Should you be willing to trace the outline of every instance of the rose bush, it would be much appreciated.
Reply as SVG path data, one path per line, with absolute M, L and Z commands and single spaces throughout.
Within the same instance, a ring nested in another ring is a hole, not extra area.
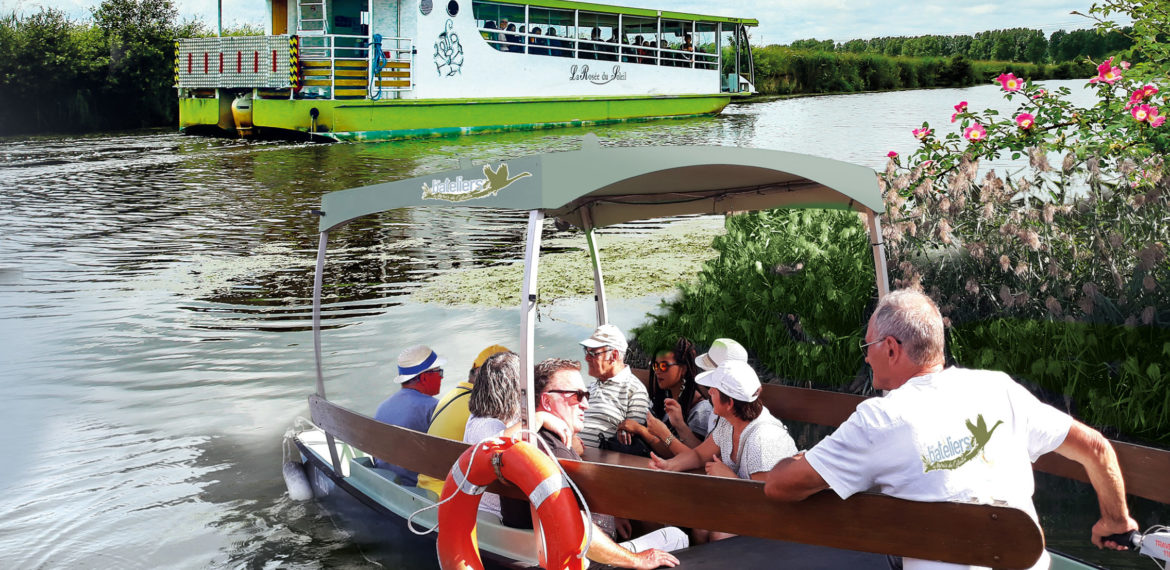
M 1088 420 L 1122 427 L 1131 434 L 1164 434 L 1170 423 L 1170 384 L 1164 379 L 1160 363 L 1170 356 L 1170 182 L 1165 157 L 1170 148 L 1170 126 L 1164 126 L 1170 58 L 1164 39 L 1170 30 L 1170 1 L 1116 1 L 1095 4 L 1089 11 L 1100 29 L 1118 29 L 1108 18 L 1123 14 L 1133 18 L 1134 51 L 1103 60 L 1083 88 L 1095 90 L 1095 103 L 1081 107 L 1068 102 L 1069 88 L 1050 90 L 1007 72 L 997 78 L 1004 97 L 1019 107 L 1006 118 L 993 110 L 976 110 L 965 101 L 955 106 L 955 131 L 936 130 L 926 121 L 911 134 L 922 141 L 914 153 L 891 157 L 881 180 L 887 203 L 884 231 L 895 285 L 920 286 L 937 301 L 951 327 L 951 344 L 963 365 L 1006 369 L 1090 408 Z M 1007 157 L 1027 159 L 1027 167 L 1005 173 L 979 168 L 982 162 Z M 1126 338 L 1133 343 L 1118 345 L 1113 338 Z

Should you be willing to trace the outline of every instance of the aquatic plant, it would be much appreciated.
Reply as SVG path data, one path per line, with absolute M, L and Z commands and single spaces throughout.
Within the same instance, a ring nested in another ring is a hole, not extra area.
M 798 383 L 834 386 L 850 384 L 864 367 L 857 345 L 862 337 L 866 307 L 875 296 L 874 273 L 865 226 L 854 212 L 815 210 L 776 210 L 729 216 L 726 221 L 727 234 L 716 238 L 712 247 L 720 253 L 717 259 L 706 262 L 696 281 L 680 285 L 677 297 L 663 303 L 661 313 L 649 316 L 645 324 L 632 330 L 644 352 L 650 354 L 671 347 L 680 335 L 702 346 L 720 337 L 733 337 L 750 350 L 764 375 Z

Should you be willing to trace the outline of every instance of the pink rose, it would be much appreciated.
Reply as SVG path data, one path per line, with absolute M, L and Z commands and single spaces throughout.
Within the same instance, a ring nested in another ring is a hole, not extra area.
M 932 132 L 930 128 L 922 127 L 924 128 L 913 129 L 912 133 L 914 137 L 920 140 L 925 140 Z
M 986 128 L 977 123 L 964 130 L 963 135 L 964 137 L 973 142 L 977 142 L 985 139 L 987 133 Z
M 1035 119 L 1033 115 L 1029 113 L 1023 113 L 1014 118 L 1019 128 L 1026 130 L 1030 129 L 1035 123 Z
M 894 151 L 889 151 L 887 155 L 888 158 L 896 158 L 898 155 L 898 153 Z
M 1006 91 L 1012 92 L 1020 90 L 1023 86 L 1023 80 L 1017 77 L 1012 73 L 1005 74 L 1002 74 L 995 79 L 1000 82 L 1003 89 Z

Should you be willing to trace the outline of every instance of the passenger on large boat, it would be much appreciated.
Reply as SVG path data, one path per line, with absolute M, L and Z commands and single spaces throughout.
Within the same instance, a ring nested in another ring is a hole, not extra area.
M 480 352 L 473 362 L 469 372 L 468 379 L 446 393 L 439 401 L 430 419 L 430 423 L 427 434 L 457 441 L 462 441 L 470 413 L 469 408 L 470 395 L 480 368 L 487 359 L 496 354 L 509 351 L 506 347 L 499 345 L 491 345 Z M 435 493 L 436 498 L 441 494 L 444 480 L 431 477 L 424 474 L 419 474 L 417 486 Z
M 504 36 L 506 44 L 503 51 L 514 52 L 522 52 L 524 48 L 520 41 L 520 36 L 515 34 L 505 34 Z M 506 31 L 511 32 L 516 32 L 517 30 L 515 23 L 510 23 L 506 20 L 501 20 L 506 26 L 502 25 L 501 27 Z
M 547 45 L 546 39 L 539 37 L 542 33 L 541 28 L 534 26 L 531 31 L 532 36 L 537 36 L 528 38 L 529 48 L 529 53 L 533 55 L 548 55 L 548 50 L 541 46 Z
M 431 416 L 438 402 L 435 396 L 439 391 L 443 375 L 442 365 L 447 361 L 425 345 L 416 345 L 405 350 L 397 356 L 398 374 L 394 381 L 401 385 L 401 389 L 381 403 L 374 414 L 374 419 L 381 422 L 406 428 L 425 433 L 429 426 Z M 417 476 L 415 472 L 375 459 L 375 467 L 385 469 L 395 474 L 401 483 L 411 486 L 416 485 Z
M 713 412 L 719 418 L 712 432 L 697 448 L 684 450 L 673 458 L 665 459 L 651 454 L 650 468 L 671 471 L 686 471 L 703 467 L 707 475 L 763 481 L 776 463 L 797 453 L 796 445 L 782 422 L 771 415 L 759 397 L 762 387 L 757 375 L 748 363 L 728 360 L 714 370 L 696 376 L 696 383 L 709 387 Z M 696 542 L 726 538 L 729 534 L 696 530 Z
M 679 561 L 667 551 L 686 548 L 689 544 L 686 534 L 676 527 L 667 527 L 618 544 L 613 539 L 616 525 L 612 516 L 593 512 L 593 538 L 586 555 L 591 561 L 622 568 L 656 568 L 662 566 L 674 567 Z M 534 368 L 535 405 L 537 410 L 554 415 L 564 420 L 574 434 L 579 434 L 584 426 L 585 413 L 589 406 L 589 397 L 580 372 L 580 364 L 575 361 L 555 358 L 543 361 Z M 505 497 L 501 501 L 503 524 L 515 528 L 533 528 L 529 502 Z M 540 430 L 539 435 L 547 446 L 539 446 L 557 458 L 581 460 L 579 453 L 563 443 L 558 435 L 548 430 Z
M 509 351 L 490 356 L 480 367 L 468 404 L 470 413 L 463 436 L 463 442 L 474 444 L 492 437 L 517 435 L 523 427 L 520 418 L 522 404 L 518 354 Z M 564 420 L 546 412 L 537 412 L 531 423 L 531 429 L 535 431 L 546 429 L 558 435 L 566 445 L 572 442 L 572 432 Z M 493 493 L 484 493 L 479 509 L 500 516 L 500 497 Z
M 602 47 L 601 30 L 599 27 L 595 27 L 591 30 L 590 37 L 590 42 L 584 43 L 582 45 L 582 50 L 587 50 L 579 54 L 579 58 L 584 59 L 591 59 L 595 60 L 599 58 L 599 53 Z
M 590 407 L 585 416 L 585 425 L 581 437 L 585 445 L 592 447 L 605 447 L 628 452 L 638 452 L 627 447 L 629 439 L 623 442 L 616 439 L 619 424 L 628 419 L 638 423 L 643 423 L 650 407 L 650 401 L 646 388 L 625 363 L 624 358 L 628 345 L 623 333 L 615 325 L 605 324 L 598 327 L 590 337 L 580 342 L 584 349 L 589 374 L 597 380 L 589 386 L 590 398 Z
M 695 362 L 697 350 L 688 339 L 680 337 L 673 349 L 660 352 L 651 364 L 649 388 L 652 412 L 646 416 L 646 426 L 626 419 L 619 427 L 619 431 L 629 432 L 645 441 L 655 453 L 662 457 L 669 458 L 701 444 L 709 431 L 712 414 L 711 404 L 698 388 L 695 378 L 701 370 Z
M 546 41 L 550 47 L 549 51 L 549 55 L 557 57 L 571 57 L 571 52 L 562 48 L 570 47 L 570 43 L 564 40 L 558 39 L 558 35 L 555 28 L 550 26 L 547 31 L 546 37 L 548 38 Z
M 1091 529 L 1091 540 L 1097 547 L 1122 548 L 1102 537 L 1139 529 L 1128 513 L 1123 479 L 1113 447 L 1100 433 L 1041 401 L 1003 372 L 965 369 L 945 366 L 943 318 L 932 300 L 920 292 L 904 289 L 883 296 L 869 321 L 862 349 L 871 368 L 874 388 L 888 394 L 862 402 L 844 424 L 806 453 L 779 463 L 768 476 L 765 491 L 770 498 L 785 501 L 801 500 L 826 488 L 845 498 L 868 489 L 914 501 L 1001 502 L 1027 512 L 1035 519 L 1033 461 L 1051 450 L 1083 465 L 1097 494 L 1101 517 Z M 906 558 L 905 569 L 968 567 Z M 1033 568 L 1048 568 L 1050 557 L 1046 550 Z

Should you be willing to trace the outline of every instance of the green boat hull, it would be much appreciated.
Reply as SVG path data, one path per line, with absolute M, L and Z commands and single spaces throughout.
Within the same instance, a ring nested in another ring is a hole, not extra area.
M 539 129 L 718 114 L 730 101 L 731 93 L 697 95 L 471 99 L 418 99 L 375 101 L 366 100 L 252 99 L 252 124 L 256 134 L 271 135 L 304 133 L 340 141 L 367 141 L 433 137 L 490 132 Z M 234 128 L 230 112 L 230 96 L 225 92 L 221 98 L 181 98 L 179 107 L 181 131 L 211 127 L 230 132 Z

